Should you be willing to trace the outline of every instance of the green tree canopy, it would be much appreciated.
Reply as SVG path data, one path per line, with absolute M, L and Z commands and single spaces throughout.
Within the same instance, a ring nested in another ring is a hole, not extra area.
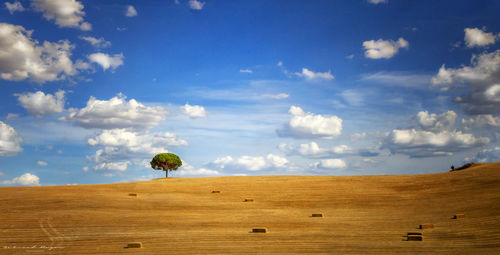
M 181 165 L 182 167 L 182 162 L 180 158 L 176 155 L 172 153 L 160 153 L 155 156 L 150 163 L 152 168 L 156 170 L 162 170 L 166 172 L 166 177 L 168 177 L 168 171 L 173 171 L 177 170 Z

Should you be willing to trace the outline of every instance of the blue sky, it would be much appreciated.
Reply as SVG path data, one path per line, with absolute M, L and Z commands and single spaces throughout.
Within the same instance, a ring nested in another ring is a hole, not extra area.
M 172 175 L 182 177 L 252 175 L 353 175 L 430 173 L 444 171 L 468 161 L 487 162 L 500 160 L 500 34 L 499 1 L 419 1 L 369 0 L 343 1 L 203 1 L 196 0 L 143 1 L 9 0 L 0 5 L 0 182 L 1 186 L 82 184 L 145 180 L 164 176 L 163 171 L 154 171 L 147 165 L 156 152 L 173 152 L 180 156 L 185 165 Z

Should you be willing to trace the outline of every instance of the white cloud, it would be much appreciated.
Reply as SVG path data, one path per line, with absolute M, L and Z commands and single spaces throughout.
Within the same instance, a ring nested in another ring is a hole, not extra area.
M 0 23 L 0 53 L 0 78 L 12 81 L 21 81 L 27 79 L 39 83 L 43 83 L 48 81 L 61 80 L 78 73 L 70 58 L 73 47 L 68 41 L 62 40 L 56 43 L 52 43 L 46 41 L 41 45 L 35 40 L 31 38 L 32 31 L 27 30 L 21 26 L 17 26 L 5 23 Z
M 253 71 L 249 69 L 240 69 L 240 71 L 238 72 L 245 73 L 253 73 Z
M 126 129 L 114 129 L 110 130 L 104 130 L 96 136 L 88 139 L 87 142 L 90 146 L 99 146 L 104 148 L 96 150 L 95 155 L 87 156 L 88 160 L 97 164 L 93 170 L 116 170 L 125 171 L 128 165 L 133 164 L 149 167 L 149 162 L 143 162 L 145 158 L 151 157 L 153 154 L 168 152 L 167 147 L 176 146 L 182 146 L 187 145 L 186 141 L 178 138 L 175 134 L 167 132 L 153 132 L 155 133 L 143 132 L 139 133 L 125 130 Z
M 387 59 L 392 57 L 398 52 L 400 48 L 408 48 L 409 44 L 404 38 L 399 38 L 398 41 L 384 40 L 380 39 L 376 41 L 372 40 L 363 42 L 363 45 L 365 49 L 365 57 L 367 58 L 376 59 L 385 58 Z
M 89 167 L 87 166 L 83 167 L 82 166 L 82 170 L 85 172 L 87 172 L 89 169 Z
M 123 172 L 127 170 L 128 166 L 130 163 L 129 161 L 126 161 L 122 162 L 106 162 L 99 164 L 98 165 L 94 167 L 94 171 L 114 171 Z
M 307 79 L 313 80 L 316 79 L 321 79 L 330 80 L 334 79 L 334 77 L 331 73 L 331 71 L 325 72 L 315 72 L 310 70 L 306 68 L 302 68 L 302 73 L 296 72 L 294 74 L 300 77 L 304 77 Z
M 96 63 L 100 65 L 103 69 L 103 70 L 107 70 L 108 68 L 112 68 L 112 70 L 114 70 L 118 67 L 122 65 L 123 65 L 123 59 L 124 57 L 122 53 L 111 56 L 107 54 L 103 53 L 94 53 L 90 55 L 89 54 L 88 58 L 91 63 Z
M 194 10 L 202 10 L 205 4 L 205 2 L 203 2 L 195 0 L 189 0 L 189 7 Z
M 19 1 L 16 1 L 12 3 L 6 2 L 5 1 L 5 5 L 9 12 L 12 14 L 17 11 L 21 12 L 24 11 L 25 11 L 25 9 Z
M 325 159 L 324 160 L 320 160 L 320 161 L 315 163 L 314 166 L 319 169 L 341 169 L 346 167 L 346 164 L 344 160 L 340 159 Z
M 13 178 L 12 180 L 2 181 L 1 184 L 4 185 L 10 185 L 19 186 L 17 185 L 26 186 L 40 186 L 39 180 L 40 181 L 39 177 L 30 173 L 26 173 L 18 177 Z
M 276 169 L 283 169 L 288 166 L 289 162 L 286 158 L 282 157 L 272 154 L 268 154 L 265 158 L 261 156 L 242 156 L 234 159 L 230 156 L 218 158 L 210 163 L 209 166 L 220 169 L 238 170 L 249 171 L 254 171 Z
M 4 122 L 0 121 L 0 156 L 6 157 L 9 156 L 13 156 L 22 151 L 23 149 L 19 146 L 22 141 L 22 140 L 17 133 L 14 128 L 4 123 Z
M 373 4 L 388 3 L 388 0 L 368 0 L 369 3 Z
M 319 114 L 306 113 L 299 107 L 295 106 L 291 106 L 289 112 L 293 116 L 289 122 L 281 129 L 277 130 L 279 136 L 289 136 L 297 138 L 319 138 L 330 139 L 341 134 L 342 126 L 342 119 L 336 116 L 326 117 Z
M 198 169 L 189 170 L 183 169 L 179 171 L 179 175 L 182 176 L 209 176 L 220 175 L 220 173 L 219 171 L 202 168 Z
M 430 131 L 412 129 L 400 130 L 397 129 L 392 131 L 388 137 L 387 146 L 391 151 L 393 153 L 407 154 L 411 157 L 452 156 L 454 152 L 484 145 L 489 143 L 491 139 L 484 137 L 476 137 L 472 134 L 467 133 L 463 133 L 460 131 L 449 131 L 447 130 L 434 132 Z
M 283 62 L 281 61 L 280 60 L 277 64 L 278 67 L 283 67 Z
M 58 113 L 62 112 L 64 110 L 65 96 L 65 91 L 60 90 L 53 95 L 51 94 L 46 94 L 42 91 L 38 91 L 34 93 L 15 94 L 18 98 L 18 100 L 22 107 L 26 109 L 29 114 L 37 117 L 41 117 L 43 115 Z
M 289 155 L 293 155 L 296 154 L 307 157 L 311 157 L 315 158 L 322 157 L 328 157 L 334 155 L 352 154 L 355 152 L 352 148 L 345 144 L 334 146 L 330 148 L 322 148 L 315 142 L 313 141 L 309 143 L 301 144 L 297 147 L 295 146 L 283 143 L 279 144 L 278 147 L 281 151 Z
M 111 46 L 111 42 L 107 41 L 103 38 L 97 38 L 90 36 L 82 36 L 79 38 L 88 42 L 93 46 L 99 48 L 105 48 Z
M 48 20 L 54 20 L 57 25 L 61 27 L 70 27 L 79 28 L 85 31 L 91 30 L 91 24 L 87 22 L 84 22 L 83 17 L 86 14 L 83 10 L 84 6 L 81 2 L 74 0 L 33 0 L 31 3 L 35 10 L 43 13 L 44 18 Z
M 110 130 L 104 130 L 97 136 L 87 140 L 88 144 L 92 146 L 115 147 L 122 147 L 127 149 L 128 151 L 136 153 L 153 154 L 165 151 L 167 146 L 184 146 L 189 144 L 185 140 L 178 138 L 175 134 L 167 132 L 145 133 L 142 134 L 128 131 L 124 129 L 114 129 Z
M 347 56 L 344 58 L 349 59 L 354 59 L 355 55 L 353 54 Z
M 280 93 L 278 94 L 264 94 L 261 96 L 265 98 L 278 99 L 285 99 L 289 97 L 289 94 L 285 93 Z
M 467 112 L 474 114 L 479 114 L 498 113 L 500 108 L 500 49 L 490 53 L 484 53 L 472 56 L 470 66 L 464 66 L 455 69 L 451 68 L 446 68 L 444 64 L 440 68 L 438 74 L 431 79 L 431 87 L 440 86 L 445 90 L 456 87 L 460 88 L 465 86 L 464 90 L 466 94 L 455 98 L 455 102 L 459 103 Z
M 488 33 L 483 30 L 476 28 L 465 28 L 464 31 L 465 31 L 465 35 L 464 39 L 467 47 L 471 48 L 474 47 L 479 47 L 486 46 L 490 44 L 494 44 L 497 37 L 492 32 Z
M 177 172 L 179 176 L 211 176 L 218 175 L 222 174 L 219 171 L 205 168 L 196 169 L 192 166 L 186 162 L 183 161 L 181 166 Z
M 119 94 L 109 100 L 99 100 L 93 97 L 90 97 L 85 108 L 79 109 L 69 109 L 70 114 L 67 116 L 59 119 L 65 121 L 72 121 L 81 126 L 87 128 L 93 128 L 114 129 L 118 128 L 147 129 L 156 126 L 164 119 L 167 112 L 163 107 L 149 107 L 131 98 L 128 102 L 123 94 Z
M 49 164 L 47 162 L 43 161 L 37 161 L 36 164 L 40 166 L 46 166 Z
M 206 112 L 204 107 L 203 106 L 195 105 L 190 105 L 186 103 L 185 105 L 180 107 L 182 109 L 183 113 L 193 119 L 198 118 L 206 117 Z
M 497 147 L 493 148 L 489 148 L 480 150 L 478 153 L 471 158 L 466 158 L 465 161 L 470 162 L 478 162 L 482 163 L 489 162 L 496 162 L 500 161 L 500 147 Z
M 483 126 L 490 127 L 500 127 L 500 117 L 496 117 L 490 114 L 481 114 L 483 115 L 478 115 L 470 118 L 468 119 L 462 119 L 462 123 L 468 130 L 472 127 L 485 127 Z
M 442 130 L 450 128 L 455 122 L 457 115 L 455 112 L 451 110 L 438 115 L 433 113 L 429 114 L 427 111 L 423 111 L 419 112 L 416 116 L 418 123 L 423 130 Z
M 133 17 L 138 15 L 138 14 L 134 6 L 130 5 L 126 7 L 128 8 L 127 9 L 125 15 L 128 17 Z

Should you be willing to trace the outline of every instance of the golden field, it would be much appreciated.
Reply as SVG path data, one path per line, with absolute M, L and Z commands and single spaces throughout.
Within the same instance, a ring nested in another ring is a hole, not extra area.
M 465 170 L 422 175 L 364 176 L 265 176 L 156 179 L 142 182 L 90 185 L 28 187 L 0 187 L 0 254 L 230 254 L 465 254 L 500 254 L 500 163 L 477 164 Z M 423 234 L 423 241 L 407 241 L 407 232 L 419 232 Z M 269 233 L 251 233 L 254 227 L 266 227 Z M 128 243 L 142 242 L 143 248 L 126 248 Z M 420 224 L 432 224 L 434 228 L 418 229 Z M 464 214 L 463 219 L 452 219 L 455 214 Z M 310 217 L 320 212 L 325 217 Z

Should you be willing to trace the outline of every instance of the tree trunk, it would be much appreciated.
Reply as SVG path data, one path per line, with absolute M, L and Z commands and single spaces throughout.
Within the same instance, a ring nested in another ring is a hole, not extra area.
M 165 170 L 166 174 L 166 178 L 168 178 L 168 170 Z

